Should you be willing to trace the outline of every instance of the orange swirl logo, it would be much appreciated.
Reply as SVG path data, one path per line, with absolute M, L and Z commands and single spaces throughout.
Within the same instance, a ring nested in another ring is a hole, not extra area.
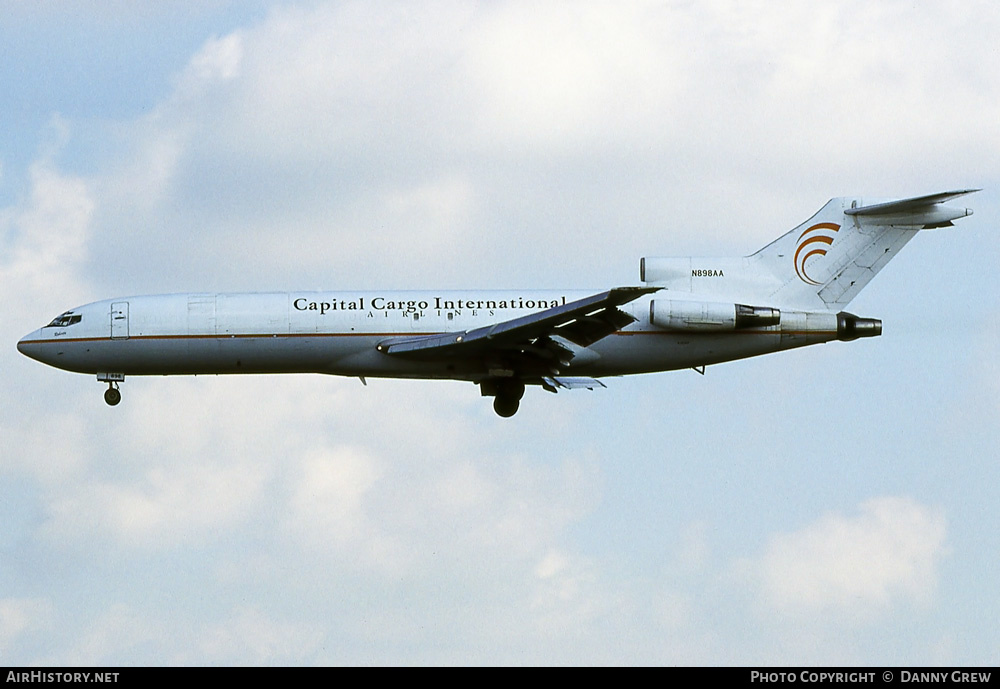
M 840 226 L 834 223 L 824 222 L 811 226 L 800 235 L 794 257 L 795 270 L 799 278 L 810 285 L 820 285 L 821 283 L 813 279 L 806 273 L 805 265 L 809 258 L 817 255 L 821 256 L 826 254 L 829 247 L 835 239 L 834 233 L 839 232 Z

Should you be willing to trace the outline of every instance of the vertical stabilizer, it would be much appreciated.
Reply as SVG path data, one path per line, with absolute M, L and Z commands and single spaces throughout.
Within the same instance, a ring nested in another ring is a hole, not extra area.
M 760 269 L 776 276 L 781 284 L 772 294 L 772 303 L 833 311 L 839 310 L 846 306 L 919 230 L 952 225 L 951 221 L 972 214 L 970 209 L 941 205 L 946 201 L 978 190 L 961 190 L 902 200 L 863 205 L 861 199 L 846 197 L 832 199 L 811 218 L 749 257 Z

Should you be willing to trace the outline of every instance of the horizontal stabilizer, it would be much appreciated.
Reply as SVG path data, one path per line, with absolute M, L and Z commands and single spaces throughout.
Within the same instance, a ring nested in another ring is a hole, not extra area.
M 968 189 L 940 193 L 860 207 L 847 209 L 843 212 L 848 215 L 881 215 L 899 213 L 910 213 L 925 209 L 961 196 L 980 191 L 980 189 Z
M 946 192 L 865 206 L 848 208 L 844 210 L 845 215 L 857 217 L 868 224 L 919 227 L 926 229 L 951 226 L 953 220 L 972 215 L 972 209 L 943 206 L 945 202 L 980 190 L 969 189 Z

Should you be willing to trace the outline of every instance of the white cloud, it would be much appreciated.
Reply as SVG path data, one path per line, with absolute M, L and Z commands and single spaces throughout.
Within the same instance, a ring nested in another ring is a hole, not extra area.
M 535 617 L 534 624 L 536 633 L 543 637 L 551 634 L 572 635 L 577 631 L 589 628 L 599 614 L 607 612 L 608 600 L 598 582 L 594 571 L 578 558 L 557 550 L 551 550 L 543 554 L 535 568 L 534 596 L 531 607 Z
M 54 609 L 50 601 L 44 598 L 1 598 L 0 603 L 0 653 L 5 657 L 10 657 L 9 652 L 10 647 L 15 644 L 25 635 L 50 628 L 54 620 Z
M 95 202 L 85 180 L 59 172 L 49 160 L 41 159 L 30 167 L 30 196 L 23 201 L 2 211 L 0 219 L 4 250 L 0 256 L 0 283 L 3 287 L 7 307 L 15 309 L 4 322 L 4 328 L 12 325 L 10 316 L 20 317 L 40 307 L 49 308 L 68 308 L 66 301 L 85 292 L 81 271 L 89 258 L 89 237 Z
M 957 31 L 970 28 L 956 18 L 914 13 L 903 5 L 833 4 L 808 9 L 711 1 L 686 7 L 655 4 L 551 3 L 380 5 L 353 3 L 275 9 L 258 23 L 208 40 L 178 77 L 176 91 L 148 116 L 126 126 L 120 168 L 102 176 L 100 238 L 124 283 L 155 291 L 186 289 L 194 279 L 198 289 L 258 289 L 285 285 L 292 274 L 308 287 L 347 287 L 369 279 L 414 286 L 441 275 L 453 287 L 473 282 L 508 285 L 526 275 L 547 275 L 553 284 L 568 284 L 593 255 L 593 246 L 613 233 L 622 237 L 607 257 L 632 270 L 637 255 L 672 250 L 663 233 L 682 225 L 693 251 L 711 253 L 710 241 L 740 241 L 737 251 L 750 251 L 801 219 L 771 200 L 801 201 L 806 214 L 831 195 L 867 188 L 858 178 L 892 172 L 899 190 L 878 181 L 877 194 L 909 190 L 901 176 L 933 158 L 935 174 L 946 176 L 949 162 L 982 157 L 984 148 L 963 146 L 961 132 L 996 129 L 991 92 L 981 81 L 1000 67 L 995 58 L 973 61 L 964 51 L 960 73 L 940 54 L 951 46 L 930 39 L 940 18 Z M 929 115 L 898 119 L 900 107 Z M 589 266 L 600 280 L 613 269 Z M 954 126 L 971 118 L 979 128 Z
M 102 610 L 80 630 L 78 634 L 69 639 L 66 647 L 57 652 L 47 649 L 49 654 L 40 661 L 46 665 L 95 666 L 120 664 L 119 658 L 148 644 L 158 644 L 162 646 L 165 642 L 164 625 L 162 621 L 151 619 L 140 610 L 121 603 L 116 603 Z
M 372 492 L 383 471 L 367 451 L 345 446 L 334 446 L 311 450 L 297 464 L 285 522 L 290 533 L 303 548 L 355 563 L 362 570 L 395 571 L 406 566 L 405 548 L 393 532 L 392 526 L 384 523 Z
M 287 456 L 288 506 L 283 509 L 282 531 L 315 556 L 336 561 L 339 566 L 385 576 L 439 570 L 443 562 L 465 561 L 460 578 L 492 577 L 497 568 L 525 577 L 533 561 L 560 541 L 564 530 L 591 506 L 595 494 L 593 468 L 582 462 L 567 459 L 554 470 L 528 465 L 503 447 L 502 435 L 491 445 L 492 432 L 478 426 L 468 408 L 482 403 L 472 386 L 372 381 L 367 389 L 358 386 L 339 398 L 344 410 L 325 404 L 285 429 L 321 426 L 326 419 L 353 418 L 352 426 L 329 434 L 311 434 L 313 444 L 300 455 Z M 385 409 L 395 409 L 387 419 Z M 351 384 L 338 380 L 337 387 Z
M 827 514 L 816 522 L 797 531 L 775 535 L 754 567 L 764 600 L 769 607 L 780 612 L 796 615 L 830 614 L 861 620 L 883 613 L 896 604 L 929 604 L 936 589 L 938 565 L 945 553 L 946 525 L 942 513 L 905 497 L 884 497 L 870 500 L 860 505 L 857 515 Z
M 243 54 L 242 43 L 239 32 L 220 38 L 210 39 L 197 54 L 192 57 L 187 68 L 188 76 L 191 80 L 201 82 L 222 81 L 234 79 L 238 76 Z
M 59 379 L 47 376 L 28 380 L 24 376 L 33 366 L 14 349 L 14 343 L 29 332 L 38 328 L 63 311 L 88 300 L 92 293 L 86 270 L 90 259 L 96 201 L 93 190 L 84 178 L 61 172 L 51 158 L 69 137 L 69 125 L 55 117 L 47 126 L 58 143 L 47 147 L 47 153 L 29 167 L 27 194 L 0 211 L 0 298 L 3 304 L 3 317 L 0 321 L 0 341 L 4 342 L 4 374 L 14 393 L 10 394 L 11 403 L 0 418 L 1 444 L 12 451 L 0 454 L 0 463 L 5 468 L 27 471 L 49 481 L 63 472 L 75 472 L 85 454 L 80 441 L 86 434 L 85 424 L 71 413 L 53 412 L 48 401 L 63 394 Z M 32 414 L 42 410 L 47 412 L 43 418 Z
M 232 529 L 245 515 L 262 486 L 261 472 L 245 466 L 207 466 L 203 464 L 183 469 L 154 467 L 138 480 L 108 482 L 91 479 L 73 483 L 65 482 L 52 491 L 49 520 L 45 530 L 50 538 L 79 540 L 85 532 L 90 538 L 109 536 L 132 547 L 162 549 L 193 542 L 199 543 Z
M 245 664 L 249 662 L 255 665 L 304 663 L 312 659 L 323 641 L 322 629 L 314 625 L 303 626 L 275 619 L 255 607 L 242 606 L 232 611 L 226 619 L 197 631 L 196 636 L 199 647 L 197 655 L 182 654 L 177 660 L 184 664 Z
M 591 152 L 625 145 L 631 149 L 667 139 L 669 130 L 659 125 L 679 104 L 680 91 L 689 78 L 684 47 L 683 20 L 675 22 L 650 3 L 610 5 L 563 2 L 559 3 L 513 3 L 494 9 L 473 21 L 466 49 L 467 65 L 464 84 L 476 115 L 470 122 L 480 145 L 502 150 L 512 147 L 524 154 L 536 146 L 566 154 L 581 146 Z

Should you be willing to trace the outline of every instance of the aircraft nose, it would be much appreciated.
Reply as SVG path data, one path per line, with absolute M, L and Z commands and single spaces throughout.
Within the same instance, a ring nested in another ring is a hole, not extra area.
M 39 331 L 37 330 L 26 335 L 19 340 L 17 344 L 17 348 L 20 353 L 24 355 L 37 360 L 37 356 L 35 356 L 35 348 L 34 343 L 38 340 Z

